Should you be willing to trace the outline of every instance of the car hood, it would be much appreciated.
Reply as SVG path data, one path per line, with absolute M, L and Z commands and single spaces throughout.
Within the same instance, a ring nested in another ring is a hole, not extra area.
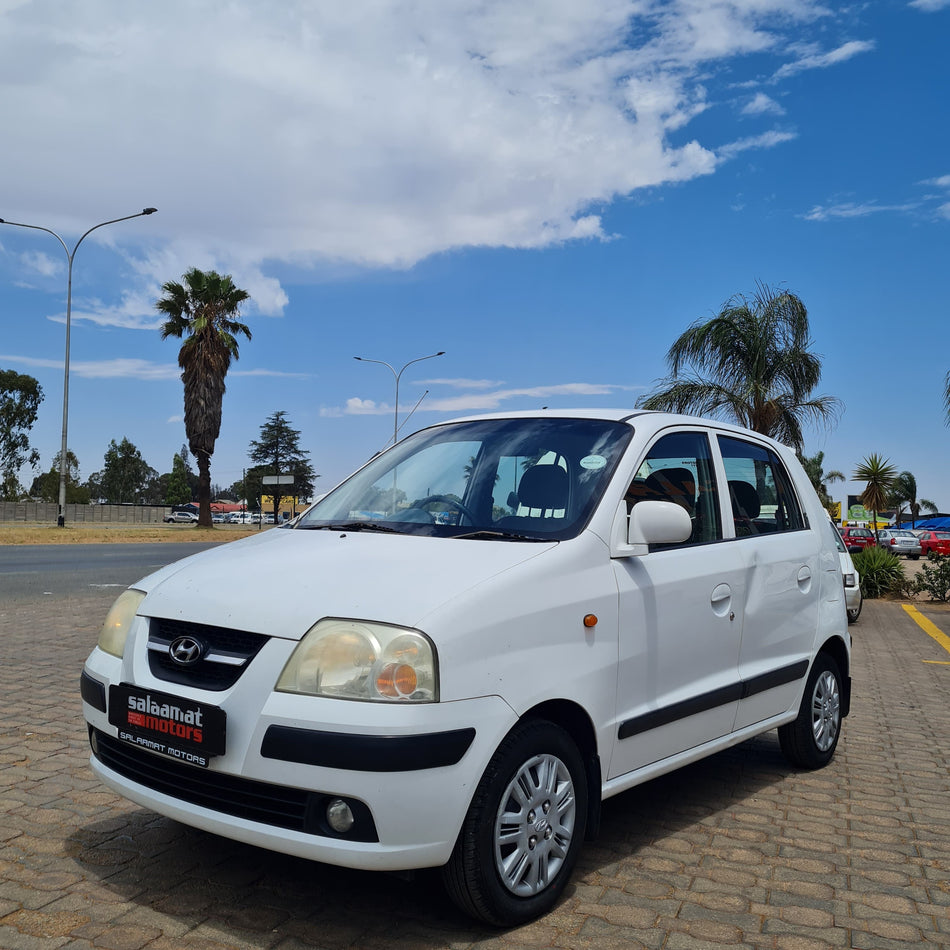
M 343 531 L 274 529 L 254 538 L 228 543 L 169 565 L 132 586 L 148 594 L 137 612 L 142 615 L 213 625 L 299 640 L 319 618 L 336 616 L 416 627 L 434 609 L 486 580 L 556 547 L 556 543 L 526 543 Z

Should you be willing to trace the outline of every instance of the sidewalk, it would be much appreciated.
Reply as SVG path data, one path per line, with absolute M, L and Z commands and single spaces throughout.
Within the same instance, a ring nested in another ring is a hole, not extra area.
M 91 776 L 78 697 L 79 672 L 115 591 L 96 591 L 65 605 L 50 598 L 0 615 L 0 948 L 109 948 L 113 950 L 222 950 L 226 948 L 369 950 L 552 948 L 571 950 L 758 948 L 793 950 L 950 947 L 950 654 L 912 622 L 898 603 L 868 602 L 854 627 L 854 701 L 836 757 L 830 767 L 815 773 L 790 771 L 772 733 L 606 802 L 600 840 L 587 844 L 567 896 L 555 912 L 530 926 L 502 933 L 477 928 L 453 909 L 428 873 L 413 880 L 326 867 L 242 845 L 190 829 L 119 799 Z M 917 602 L 917 609 L 950 634 L 950 612 Z

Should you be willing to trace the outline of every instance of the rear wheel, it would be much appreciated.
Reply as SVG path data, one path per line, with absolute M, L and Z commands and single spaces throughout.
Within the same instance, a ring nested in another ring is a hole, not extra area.
M 779 728 L 778 735 L 782 752 L 793 765 L 803 768 L 816 769 L 825 766 L 833 757 L 840 734 L 842 720 L 841 715 L 842 687 L 841 673 L 835 660 L 827 653 L 820 653 L 815 659 L 807 681 L 798 716 L 795 721 Z
M 852 624 L 856 622 L 861 612 L 863 604 L 863 598 L 859 589 L 857 605 L 853 608 L 847 609 L 847 615 L 848 623 Z
M 450 860 L 441 872 L 448 894 L 463 911 L 494 925 L 507 927 L 527 922 L 551 910 L 566 887 L 585 834 L 587 810 L 587 784 L 583 762 L 575 743 L 565 730 L 547 721 L 535 720 L 518 725 L 500 745 L 481 779 Z

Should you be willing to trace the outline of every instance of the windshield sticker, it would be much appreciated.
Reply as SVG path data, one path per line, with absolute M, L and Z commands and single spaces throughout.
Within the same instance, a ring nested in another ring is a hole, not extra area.
M 604 468 L 606 465 L 606 458 L 600 455 L 590 455 L 580 460 L 580 466 L 585 469 L 592 470 L 598 470 Z

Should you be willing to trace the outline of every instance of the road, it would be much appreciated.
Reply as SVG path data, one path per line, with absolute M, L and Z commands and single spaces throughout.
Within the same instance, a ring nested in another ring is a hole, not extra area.
M 48 596 L 70 598 L 94 588 L 113 588 L 115 593 L 164 565 L 215 546 L 215 543 L 176 542 L 133 544 L 129 543 L 97 544 L 0 545 L 0 608 L 5 603 L 29 603 L 35 598 Z
M 331 868 L 232 842 L 177 824 L 117 797 L 88 770 L 88 742 L 79 711 L 78 674 L 116 591 L 100 584 L 127 583 L 149 566 L 176 555 L 162 544 L 163 552 L 101 557 L 83 553 L 86 566 L 39 570 L 34 554 L 19 561 L 25 573 L 0 570 L 0 585 L 37 571 L 36 591 L 85 580 L 68 595 L 0 596 L 0 948 L 156 950 L 490 950 L 636 950 L 803 950 L 950 947 L 950 640 L 950 611 L 924 603 L 915 606 L 935 630 L 928 631 L 897 603 L 868 602 L 854 627 L 854 701 L 834 762 L 819 772 L 798 772 L 786 765 L 773 732 L 607 801 L 599 840 L 586 844 L 565 898 L 556 910 L 536 923 L 502 933 L 476 926 L 456 912 L 427 873 L 412 880 Z

